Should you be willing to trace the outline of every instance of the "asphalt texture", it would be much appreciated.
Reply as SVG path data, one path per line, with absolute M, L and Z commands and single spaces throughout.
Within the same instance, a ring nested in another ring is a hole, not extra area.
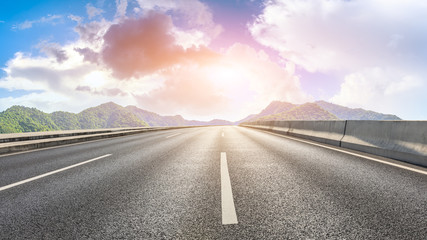
M 417 173 L 358 157 L 247 128 L 218 126 L 150 132 L 135 135 L 54 148 L 0 157 L 0 187 L 4 186 L 107 154 L 113 155 L 14 187 L 0 191 L 0 239 L 424 239 L 427 235 L 427 176 Z M 220 157 L 222 151 L 227 154 L 228 167 L 238 224 L 222 225 Z

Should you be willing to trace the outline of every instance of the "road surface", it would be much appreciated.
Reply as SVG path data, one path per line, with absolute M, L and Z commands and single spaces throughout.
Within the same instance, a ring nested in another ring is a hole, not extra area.
M 0 239 L 204 239 L 424 239 L 427 235 L 427 175 L 369 160 L 363 158 L 247 128 L 218 126 L 160 131 L 29 152 L 0 157 Z

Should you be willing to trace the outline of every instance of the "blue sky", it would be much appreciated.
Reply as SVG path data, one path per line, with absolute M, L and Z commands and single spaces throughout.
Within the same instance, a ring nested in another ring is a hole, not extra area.
M 109 101 L 124 105 L 133 105 L 165 115 L 180 114 L 187 118 L 207 120 L 214 118 L 238 120 L 249 114 L 258 112 L 274 100 L 300 103 L 323 100 L 354 108 L 359 107 L 380 112 L 395 114 L 404 119 L 415 120 L 427 120 L 426 104 L 427 100 L 427 71 L 424 66 L 427 60 L 427 23 L 418 20 L 427 15 L 427 4 L 420 0 L 397 1 L 365 0 L 354 1 L 298 0 L 251 1 L 145 0 L 45 1 L 23 1 L 19 0 L 0 3 L 0 100 L 0 112 L 15 104 L 33 107 L 49 112 L 60 110 L 75 112 Z

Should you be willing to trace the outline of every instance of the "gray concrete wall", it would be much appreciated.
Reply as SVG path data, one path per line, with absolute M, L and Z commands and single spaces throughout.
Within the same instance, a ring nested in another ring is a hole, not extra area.
M 259 122 L 254 122 L 242 124 L 244 126 L 249 126 L 278 133 L 312 140 L 333 145 L 338 146 L 340 145 L 340 140 L 344 137 L 345 121 L 257 121 Z
M 293 136 L 342 147 L 386 157 L 427 167 L 427 121 L 361 121 L 350 120 L 346 121 L 270 121 L 243 123 L 241 125 L 270 131 L 286 135 Z
M 345 135 L 340 145 L 343 147 L 387 157 L 404 161 L 427 167 L 427 121 L 347 121 L 347 125 Z
M 289 124 L 290 125 L 288 133 L 289 135 L 308 139 L 336 146 L 340 146 L 340 142 L 344 135 L 345 125 L 345 121 L 290 121 Z
M 37 149 L 57 146 L 77 143 L 102 139 L 117 137 L 142 133 L 150 131 L 156 131 L 174 129 L 196 127 L 198 126 L 182 126 L 178 127 L 152 127 L 130 128 L 101 129 L 95 130 L 82 130 L 60 131 L 44 132 L 24 133 L 4 134 L 0 134 L 0 155 L 13 153 Z M 199 127 L 205 127 L 204 125 Z

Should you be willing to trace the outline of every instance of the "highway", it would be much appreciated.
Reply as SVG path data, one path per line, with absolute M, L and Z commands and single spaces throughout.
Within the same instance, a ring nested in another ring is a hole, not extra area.
M 252 129 L 234 126 L 218 126 L 158 131 L 4 156 L 0 157 L 0 239 L 350 239 L 424 239 L 427 235 L 427 175 L 340 152 Z

